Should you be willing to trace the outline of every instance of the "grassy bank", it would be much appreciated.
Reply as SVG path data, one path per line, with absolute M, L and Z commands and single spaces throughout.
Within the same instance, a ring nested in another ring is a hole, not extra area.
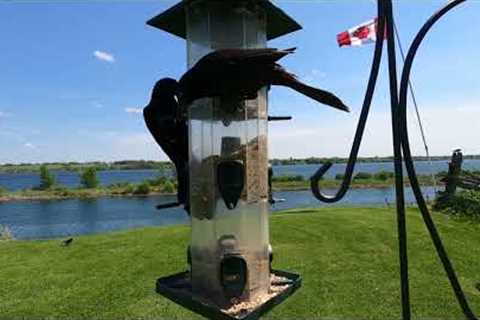
M 0 318 L 97 319 L 201 319 L 154 293 L 154 283 L 158 277 L 185 269 L 185 251 L 190 229 L 184 226 L 161 228 L 148 228 L 102 235 L 76 237 L 71 247 L 62 247 L 59 240 L 39 241 L 0 241 Z M 303 286 L 296 294 L 268 315 L 266 319 L 298 319 L 327 318 L 350 319 L 400 319 L 395 213 L 389 209 L 344 208 L 346 209 L 297 210 L 271 216 L 271 239 L 275 254 L 274 267 L 301 273 L 304 279 Z M 413 318 L 463 319 L 417 211 L 410 210 L 408 214 L 410 259 L 411 295 L 413 306 Z M 462 284 L 475 310 L 480 311 L 480 294 L 474 286 L 480 281 L 480 266 L 477 261 L 480 254 L 480 225 L 462 222 L 436 213 L 435 217 Z
M 87 198 L 114 197 L 144 196 L 153 195 L 170 195 L 176 193 L 176 187 L 174 182 L 170 180 L 166 180 L 162 182 L 155 180 L 150 180 L 153 182 L 144 182 L 139 184 L 125 183 L 117 183 L 106 187 L 86 188 L 67 188 L 60 186 L 55 186 L 46 190 L 28 189 L 12 192 L 5 190 L 0 190 L 0 202 L 28 200 L 82 199 Z
M 391 187 L 394 183 L 394 177 L 389 177 L 385 179 L 380 179 L 373 177 L 369 178 L 363 179 L 353 179 L 351 185 L 352 188 L 386 188 Z M 274 180 L 272 186 L 275 191 L 310 190 L 310 180 L 292 180 L 286 181 L 281 179 L 279 180 Z M 322 188 L 338 188 L 341 183 L 341 179 L 324 179 L 319 182 L 319 186 Z M 424 186 L 429 186 L 433 184 L 431 176 L 423 175 L 418 176 L 420 184 Z M 405 179 L 405 185 L 408 186 L 409 184 L 408 179 Z

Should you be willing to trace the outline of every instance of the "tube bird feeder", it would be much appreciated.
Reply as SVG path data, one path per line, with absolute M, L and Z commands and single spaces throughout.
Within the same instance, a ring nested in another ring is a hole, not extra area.
M 188 251 L 189 271 L 162 278 L 157 281 L 157 292 L 193 311 L 213 319 L 255 319 L 284 300 L 300 287 L 301 281 L 299 275 L 271 269 L 271 253 L 269 241 L 268 162 L 267 138 L 268 130 L 268 88 L 262 88 L 256 99 L 240 101 L 222 98 L 205 98 L 194 101 L 189 107 L 189 155 L 191 230 L 191 241 Z M 147 24 L 186 39 L 188 67 L 192 67 L 200 58 L 212 51 L 224 48 L 265 48 L 268 40 L 299 30 L 301 26 L 268 0 L 193 0 L 181 2 L 148 21 Z

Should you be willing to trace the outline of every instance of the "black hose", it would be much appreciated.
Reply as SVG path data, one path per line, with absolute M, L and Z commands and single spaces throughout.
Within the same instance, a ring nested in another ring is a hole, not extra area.
M 409 289 L 408 264 L 407 237 L 405 210 L 405 202 L 403 178 L 401 129 L 398 95 L 398 82 L 397 77 L 394 26 L 392 0 L 385 0 L 386 6 L 385 14 L 386 18 L 387 47 L 388 51 L 388 62 L 390 93 L 390 99 L 392 118 L 392 129 L 394 156 L 396 203 L 398 239 L 399 247 L 400 277 L 401 292 L 402 312 L 402 320 L 410 320 L 411 316 L 410 306 Z
M 328 162 L 318 169 L 316 173 L 310 178 L 311 189 L 314 196 L 319 200 L 323 202 L 330 203 L 336 202 L 340 200 L 344 197 L 350 186 L 361 143 L 367 120 L 379 72 L 383 48 L 383 41 L 376 41 L 375 49 L 369 79 L 365 96 L 352 147 L 343 180 L 341 186 L 334 196 L 326 195 L 322 193 L 319 186 L 319 182 L 332 165 L 332 163 Z M 383 1 L 379 1 L 378 6 L 378 18 L 377 39 L 383 39 L 385 26 L 384 12 L 385 10 Z
M 435 23 L 444 15 L 452 9 L 467 0 L 455 0 L 450 2 L 432 16 L 423 26 L 415 38 L 408 52 L 403 69 L 401 80 L 399 98 L 399 109 L 401 121 L 402 147 L 407 171 L 411 186 L 420 210 L 422 216 L 438 255 L 441 261 L 454 292 L 464 314 L 467 319 L 477 319 L 474 313 L 470 307 L 448 256 L 422 194 L 415 170 L 410 148 L 407 123 L 407 105 L 408 83 L 414 59 L 418 49 L 426 35 Z

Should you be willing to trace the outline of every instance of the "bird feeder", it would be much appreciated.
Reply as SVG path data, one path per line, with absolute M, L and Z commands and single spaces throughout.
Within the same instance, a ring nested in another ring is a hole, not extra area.
M 284 300 L 300 286 L 300 276 L 290 273 L 271 269 L 271 253 L 269 241 L 268 162 L 267 138 L 268 130 L 268 109 L 267 88 L 262 88 L 258 94 L 257 99 L 240 101 L 226 98 L 205 98 L 194 101 L 188 108 L 189 132 L 189 176 L 191 224 L 191 240 L 188 252 L 190 270 L 157 280 L 157 292 L 187 308 L 210 318 L 221 319 L 251 319 L 256 318 Z M 194 1 L 183 1 L 148 21 L 150 25 L 186 39 L 187 43 L 187 63 L 190 68 L 202 57 L 212 51 L 224 48 L 264 48 L 269 40 L 302 28 L 297 23 L 269 1 L 255 0 L 198 0 Z

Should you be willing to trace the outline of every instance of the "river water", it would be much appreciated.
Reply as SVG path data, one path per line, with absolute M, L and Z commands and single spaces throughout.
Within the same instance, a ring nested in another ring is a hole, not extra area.
M 16 239 L 46 239 L 107 232 L 146 226 L 155 226 L 190 223 L 188 217 L 183 210 L 176 208 L 159 211 L 154 208 L 158 204 L 174 201 L 174 196 L 152 196 L 150 197 L 104 198 L 86 200 L 78 200 L 24 201 L 0 203 L 0 224 L 8 227 Z M 351 189 L 344 199 L 335 205 L 346 206 L 350 205 L 361 206 L 393 206 L 395 197 L 393 188 L 381 188 L 377 189 Z M 284 202 L 279 202 L 272 207 L 273 214 L 277 211 L 295 208 L 308 207 L 320 207 L 328 205 L 315 200 L 310 191 L 290 191 L 276 193 L 274 197 L 284 199 Z M 411 190 L 407 187 L 406 198 L 408 203 L 413 203 L 414 199 Z M 434 193 L 433 188 L 425 188 L 424 193 L 432 200 Z M 328 192 L 335 192 L 332 190 L 324 190 Z
M 185 224 L 189 222 L 188 216 L 182 210 L 177 208 L 159 211 L 154 208 L 158 204 L 174 201 L 174 196 L 153 196 L 147 197 L 105 198 L 86 200 L 77 200 L 25 201 L 0 203 L 0 225 L 8 226 L 16 239 L 40 239 L 64 237 L 85 234 L 99 233 L 145 226 L 154 226 L 177 224 Z M 344 199 L 335 205 L 346 206 L 352 205 L 359 206 L 382 206 L 393 205 L 395 197 L 393 188 L 351 189 Z M 319 207 L 328 205 L 315 200 L 310 191 L 276 192 L 275 196 L 286 201 L 275 204 L 272 208 L 273 213 L 280 210 L 305 207 Z M 159 172 L 152 170 L 124 170 L 98 172 L 101 185 L 106 185 L 118 182 L 129 182 L 136 183 L 158 176 Z M 27 174 L 0 174 L 0 186 L 13 190 L 28 188 L 38 185 L 39 179 L 37 174 L 25 173 Z M 274 166 L 274 175 L 301 175 L 308 179 L 318 169 L 319 165 L 294 165 L 292 166 Z M 436 161 L 431 165 L 426 162 L 417 162 L 416 166 L 418 174 L 428 174 L 448 170 L 447 161 Z M 374 173 L 380 171 L 393 171 L 393 163 L 359 163 L 356 168 L 357 172 L 363 172 Z M 58 183 L 68 187 L 77 187 L 79 183 L 78 174 L 71 172 L 55 172 Z M 480 160 L 465 160 L 463 168 L 473 170 L 480 170 Z M 333 177 L 339 173 L 343 173 L 345 169 L 345 164 L 339 164 L 332 167 L 326 176 Z M 411 190 L 406 188 L 406 198 L 408 203 L 413 203 L 414 199 Z M 424 192 L 431 200 L 434 196 L 434 188 L 425 188 Z

